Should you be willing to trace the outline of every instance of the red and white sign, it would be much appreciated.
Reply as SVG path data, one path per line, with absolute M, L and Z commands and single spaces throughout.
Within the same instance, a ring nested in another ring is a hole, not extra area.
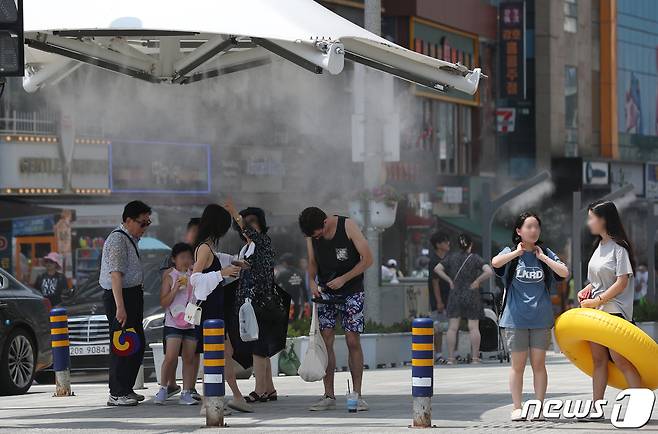
M 514 132 L 515 126 L 515 108 L 496 108 L 497 132 L 503 133 Z
M 0 236 L 0 251 L 3 251 L 7 249 L 8 245 L 8 241 L 6 237 L 2 236 Z

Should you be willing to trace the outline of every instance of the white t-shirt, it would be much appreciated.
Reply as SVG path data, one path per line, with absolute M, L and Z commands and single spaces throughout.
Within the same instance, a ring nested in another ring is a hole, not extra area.
M 633 313 L 634 285 L 633 272 L 628 252 L 625 248 L 610 239 L 606 243 L 601 242 L 594 252 L 588 264 L 588 279 L 593 286 L 591 298 L 595 298 L 611 287 L 616 282 L 617 277 L 630 274 L 628 284 L 621 293 L 616 296 L 599 308 L 609 313 L 621 313 L 628 321 L 632 320 Z

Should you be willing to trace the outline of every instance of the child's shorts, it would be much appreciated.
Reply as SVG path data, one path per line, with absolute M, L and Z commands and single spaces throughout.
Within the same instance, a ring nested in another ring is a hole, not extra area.
M 512 328 L 505 328 L 503 334 L 508 351 L 513 352 L 523 352 L 533 348 L 547 351 L 552 340 L 551 329 L 549 328 L 530 329 Z
M 197 336 L 196 332 L 194 328 L 188 329 L 179 329 L 174 327 L 166 326 L 164 328 L 164 336 L 165 342 L 169 338 L 180 338 L 178 339 L 197 341 Z

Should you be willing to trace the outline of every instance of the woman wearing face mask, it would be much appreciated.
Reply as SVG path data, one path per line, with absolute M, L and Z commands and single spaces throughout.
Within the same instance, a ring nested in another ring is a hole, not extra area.
M 259 208 L 251 207 L 238 212 L 232 201 L 228 200 L 225 207 L 230 212 L 245 243 L 239 255 L 239 263 L 242 267 L 239 286 L 234 307 L 237 313 L 247 297 L 251 300 L 256 312 L 259 330 L 258 339 L 250 344 L 253 356 L 253 362 L 255 378 L 255 390 L 246 397 L 248 402 L 264 402 L 277 400 L 277 393 L 273 383 L 270 358 L 285 347 L 287 327 L 287 322 L 283 324 L 272 322 L 259 313 L 271 306 L 271 300 L 274 295 L 274 276 L 275 254 L 269 237 L 267 233 L 268 228 L 263 210 Z
M 507 347 L 511 353 L 510 386 L 514 408 L 511 414 L 511 420 L 515 421 L 522 420 L 522 400 L 523 375 L 529 354 L 532 368 L 535 394 L 538 400 L 543 401 L 547 386 L 547 373 L 545 365 L 545 355 L 551 341 L 551 330 L 554 324 L 553 312 L 549 291 L 554 281 L 561 280 L 568 276 L 568 268 L 549 248 L 540 248 L 541 221 L 537 214 L 524 212 L 516 220 L 512 236 L 514 251 L 508 246 L 492 259 L 492 264 L 498 276 L 502 278 L 505 285 L 504 308 L 500 323 L 503 328 Z
M 591 233 L 596 237 L 594 245 L 595 249 L 588 264 L 588 279 L 590 283 L 577 294 L 581 307 L 599 309 L 632 322 L 634 293 L 633 271 L 635 266 L 633 252 L 615 205 L 609 201 L 598 201 L 589 206 L 587 225 Z M 618 353 L 602 345 L 590 342 L 593 364 L 593 400 L 603 399 L 608 377 L 608 363 L 610 359 L 623 374 L 630 388 L 641 388 L 641 378 L 635 367 L 625 358 Z

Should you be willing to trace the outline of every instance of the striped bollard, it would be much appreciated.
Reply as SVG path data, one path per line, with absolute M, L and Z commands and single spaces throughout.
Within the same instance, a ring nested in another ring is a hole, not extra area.
M 225 359 L 224 358 L 224 321 L 216 319 L 210 319 L 203 322 L 204 374 L 204 395 L 206 410 L 206 425 L 224 427 L 224 397 L 225 393 L 224 374 Z
M 431 398 L 433 394 L 434 342 L 434 326 L 433 321 L 429 318 L 415 318 L 412 324 L 412 385 L 413 407 L 413 427 L 423 428 L 427 428 L 431 427 Z
M 62 308 L 55 308 L 50 311 L 51 341 L 53 360 L 53 370 L 55 371 L 56 389 L 54 396 L 58 397 L 65 396 L 72 396 L 70 381 L 70 357 L 68 327 L 68 319 L 66 309 Z

